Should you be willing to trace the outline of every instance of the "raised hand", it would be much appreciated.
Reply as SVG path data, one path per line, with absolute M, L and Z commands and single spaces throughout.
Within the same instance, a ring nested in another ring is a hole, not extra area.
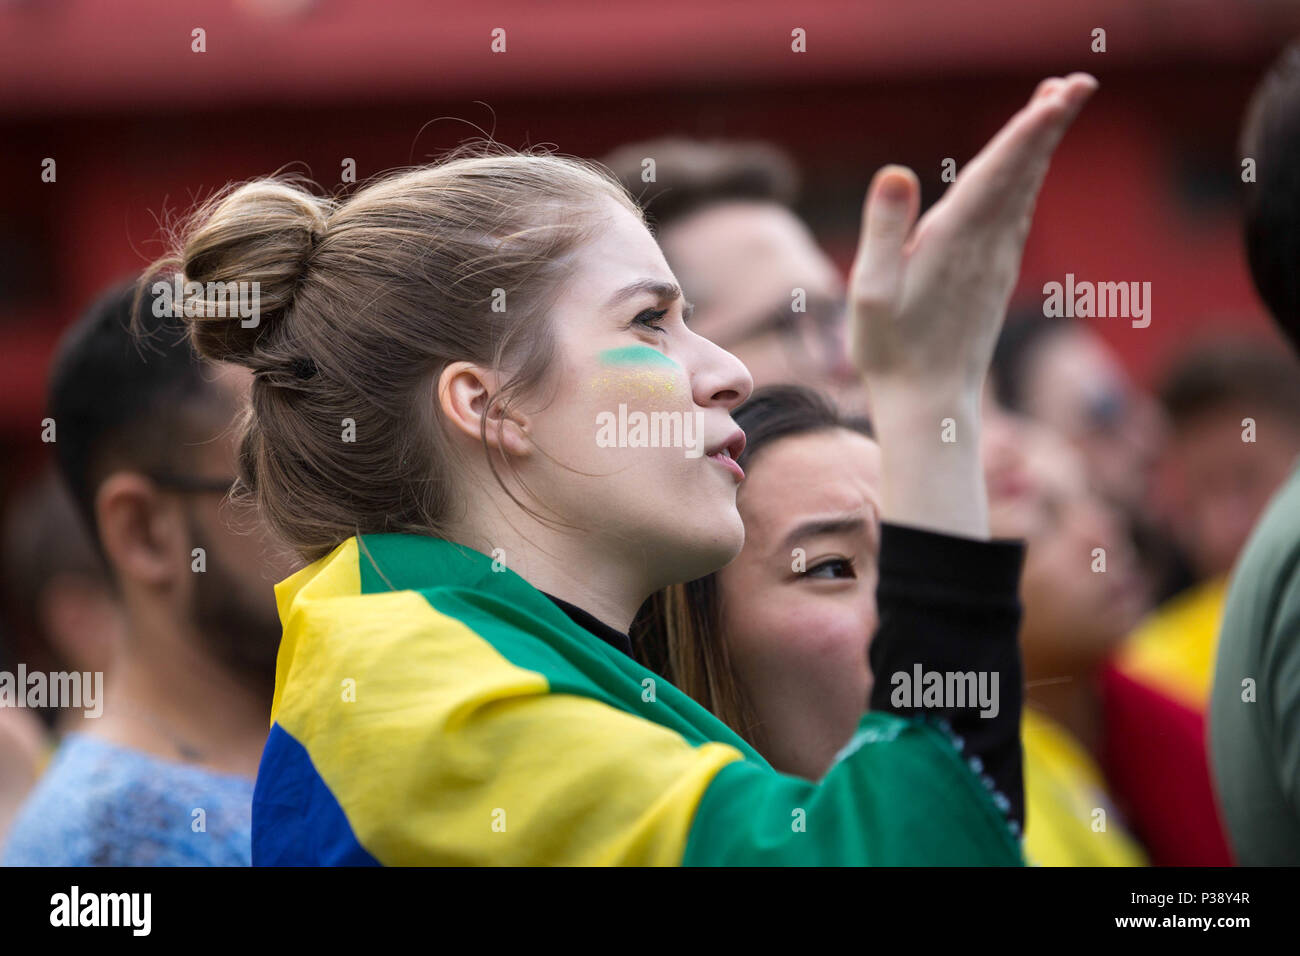
M 978 455 L 979 397 L 1018 272 L 1036 198 L 1057 144 L 1098 82 L 1082 73 L 1043 81 L 1029 101 L 961 172 L 944 197 L 917 223 L 920 185 L 910 169 L 887 166 L 875 175 L 865 203 L 862 234 L 850 279 L 850 351 L 855 364 L 865 376 L 885 457 L 885 518 L 976 537 L 987 537 L 987 507 Z M 958 437 L 943 448 L 940 423 L 951 418 Z

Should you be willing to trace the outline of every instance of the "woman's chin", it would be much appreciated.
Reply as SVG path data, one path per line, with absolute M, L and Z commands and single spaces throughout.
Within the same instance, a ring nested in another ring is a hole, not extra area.
M 687 564 L 699 570 L 683 580 L 690 580 L 707 575 L 730 563 L 740 552 L 744 544 L 744 526 L 737 512 L 733 508 L 734 521 L 719 522 L 714 528 L 709 529 L 710 533 L 699 535 L 693 540 L 690 548 L 691 556 Z

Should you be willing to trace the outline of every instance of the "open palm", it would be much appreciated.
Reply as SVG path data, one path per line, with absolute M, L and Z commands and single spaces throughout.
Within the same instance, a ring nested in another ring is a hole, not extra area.
M 939 389 L 977 389 L 985 376 L 1017 276 L 1036 198 L 1047 171 L 1053 151 L 1097 83 L 1091 76 L 1082 73 L 1043 81 L 1031 99 L 962 171 L 949 191 L 916 224 L 920 186 L 911 170 L 897 166 L 884 167 L 874 178 L 865 203 L 862 236 L 850 278 L 852 358 L 870 387 L 884 379 L 922 380 Z

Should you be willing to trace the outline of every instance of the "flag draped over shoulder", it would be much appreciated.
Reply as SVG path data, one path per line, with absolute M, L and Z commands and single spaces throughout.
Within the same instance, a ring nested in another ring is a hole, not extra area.
M 699 865 L 981 865 L 1022 863 L 1020 848 L 988 792 L 938 728 L 922 721 L 869 712 L 834 766 L 818 784 L 777 772 L 747 743 L 677 688 L 576 624 L 539 591 L 483 554 L 429 536 L 384 534 L 353 537 L 276 587 L 284 635 L 279 654 L 271 730 L 258 774 L 253 806 L 253 865 L 553 865 L 580 864 Z

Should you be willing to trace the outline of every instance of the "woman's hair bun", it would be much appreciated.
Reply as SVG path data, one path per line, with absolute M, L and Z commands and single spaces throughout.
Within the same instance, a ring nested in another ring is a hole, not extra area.
M 246 183 L 205 203 L 188 221 L 179 254 L 169 261 L 179 267 L 183 301 L 173 305 L 190 322 L 195 346 L 206 359 L 256 366 L 256 353 L 272 343 L 275 330 L 291 308 L 318 242 L 324 235 L 335 203 L 315 195 L 291 180 L 263 179 Z

